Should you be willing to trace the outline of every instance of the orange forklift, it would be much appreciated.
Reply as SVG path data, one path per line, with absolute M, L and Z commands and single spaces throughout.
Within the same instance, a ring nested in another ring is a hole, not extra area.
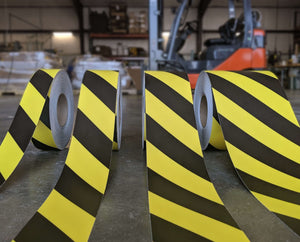
M 215 39 L 209 39 L 204 42 L 205 48 L 198 56 L 196 60 L 185 60 L 179 52 L 189 35 L 198 31 L 197 25 L 198 21 L 184 22 L 191 4 L 191 0 L 180 0 L 180 5 L 177 9 L 175 18 L 172 25 L 165 51 L 163 47 L 162 35 L 163 25 L 162 21 L 163 17 L 163 0 L 149 0 L 149 70 L 179 70 L 187 72 L 192 86 L 194 90 L 199 73 L 203 70 L 230 70 L 235 71 L 249 69 L 262 69 L 266 68 L 265 31 L 260 28 L 261 15 L 259 11 L 251 9 L 251 0 L 243 0 L 243 13 L 236 19 L 235 12 L 234 0 L 229 0 L 229 20 L 224 23 L 218 30 L 220 37 Z M 199 0 L 207 2 L 203 5 L 208 6 L 211 0 Z

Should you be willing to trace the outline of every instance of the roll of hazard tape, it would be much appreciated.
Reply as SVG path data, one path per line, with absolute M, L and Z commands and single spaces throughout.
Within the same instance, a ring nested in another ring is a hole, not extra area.
M 220 126 L 219 121 L 218 115 L 216 111 L 215 103 L 213 99 L 211 84 L 207 79 L 208 77 L 202 72 L 197 83 L 194 94 L 194 109 L 197 127 L 199 133 L 199 137 L 201 141 L 201 145 L 203 150 L 207 149 L 209 145 L 217 149 L 221 150 L 225 150 L 226 148 L 225 142 L 222 131 Z
M 115 127 L 114 132 L 113 149 L 114 151 L 118 151 L 121 147 L 122 128 L 123 116 L 122 111 L 123 113 L 122 105 L 123 107 L 122 96 L 121 82 L 119 79 L 118 83 L 117 94 L 116 114 Z
M 202 240 L 223 241 L 248 241 L 248 239 L 227 211 L 217 193 L 208 175 L 204 162 L 194 116 L 192 95 L 190 85 L 186 75 L 182 73 L 173 73 L 157 71 L 145 71 L 146 86 L 145 95 L 146 129 L 147 133 L 146 142 L 146 155 L 148 171 L 148 184 L 149 188 L 148 195 L 152 229 L 153 241 L 198 241 Z
M 118 72 L 112 71 L 91 71 L 86 72 L 84 76 L 79 98 L 75 127 L 65 165 L 61 175 L 56 185 L 46 200 L 30 220 L 16 237 L 13 241 L 87 241 L 91 232 L 101 200 L 106 188 L 113 144 L 116 115 L 116 109 L 118 101 Z
M 200 74 L 195 91 L 195 109 L 201 142 L 206 142 L 211 139 L 209 130 L 215 117 L 212 112 L 214 102 L 226 144 L 232 162 L 241 179 L 255 197 L 264 205 L 273 212 L 300 236 L 300 130 L 299 125 L 291 106 L 276 76 L 270 72 L 258 71 L 229 72 L 225 71 L 207 71 Z M 204 96 L 207 101 L 207 116 L 204 109 L 198 108 Z M 202 126 L 201 117 L 206 125 Z
M 20 161 L 31 139 L 36 147 L 43 149 L 64 149 L 69 141 L 73 127 L 74 113 L 73 95 L 71 83 L 66 72 L 62 70 L 54 69 L 41 69 L 34 74 L 26 87 L 15 116 L 9 129 L 0 147 L 0 185 L 4 183 L 12 173 Z

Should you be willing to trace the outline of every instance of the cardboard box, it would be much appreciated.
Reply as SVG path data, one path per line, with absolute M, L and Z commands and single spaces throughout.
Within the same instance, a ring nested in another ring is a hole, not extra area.
M 141 94 L 142 92 L 142 70 L 140 66 L 134 66 L 127 69 L 127 70 L 134 83 L 137 90 L 138 94 Z

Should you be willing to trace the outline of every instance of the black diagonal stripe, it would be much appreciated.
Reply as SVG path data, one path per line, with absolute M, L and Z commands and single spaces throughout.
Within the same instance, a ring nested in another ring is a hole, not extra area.
M 116 115 L 115 119 L 114 134 L 113 141 L 117 143 L 118 143 L 117 128 L 117 117 Z
M 170 71 L 169 73 L 176 75 L 180 77 L 186 81 L 189 82 L 189 79 L 186 73 L 187 72 L 177 71 Z
M 41 242 L 66 241 L 66 242 L 73 241 L 69 237 L 60 230 L 44 217 L 39 213 L 37 212 L 30 220 L 16 237 L 14 240 L 17 242 L 25 242 L 30 241 Z
M 245 184 L 247 186 L 249 190 L 265 195 L 288 202 L 300 205 L 300 193 L 295 192 L 275 185 L 267 182 L 263 180 L 257 178 L 242 171 L 238 169 L 237 168 L 238 173 Z
M 42 150 L 54 150 L 58 151 L 60 150 L 54 147 L 49 146 L 43 143 L 42 143 L 36 139 L 34 138 L 31 139 L 31 140 L 35 147 Z
M 270 89 L 279 95 L 286 99 L 288 99 L 283 89 L 280 84 L 279 80 L 268 75 L 251 71 L 237 71 L 236 73 L 243 75 L 261 84 Z
M 176 113 L 194 128 L 197 129 L 195 119 L 192 103 L 189 102 L 182 96 L 167 85 L 158 79 L 148 74 L 146 74 L 146 89 L 149 91 L 167 106 L 171 109 Z
M 41 120 L 44 124 L 46 126 L 50 129 L 51 129 L 50 124 L 49 109 L 50 111 L 49 106 L 49 100 L 48 96 L 47 96 L 43 109 L 42 113 L 40 117 L 40 122 Z
M 30 82 L 40 93 L 44 98 L 47 96 L 51 83 L 53 79 L 50 75 L 43 71 L 39 70 L 32 76 Z
M 219 122 L 219 120 L 217 111 L 215 103 L 215 100 L 213 96 L 213 117 L 217 120 L 215 121 Z
M 93 216 L 96 217 L 99 206 L 102 198 L 102 194 L 87 183 L 66 165 L 65 165 L 61 175 L 58 182 L 55 187 L 55 190 L 72 202 Z
M 101 100 L 107 107 L 111 109 L 111 111 L 115 113 L 116 102 L 116 98 L 117 90 L 104 79 L 96 74 L 90 71 L 86 71 L 84 76 L 83 79 L 83 84 Z
M 153 241 L 160 241 L 165 242 L 163 241 L 181 242 L 185 241 L 190 242 L 198 242 L 211 241 L 197 234 L 183 228 L 167 221 L 152 214 L 151 215 L 151 224 L 153 237 Z
M 109 168 L 112 149 L 112 141 L 87 118 L 79 108 L 77 111 L 76 122 L 73 136 L 93 155 L 102 163 L 108 168 Z
M 0 171 L 0 187 L 5 181 L 5 179 L 1 173 Z
M 26 149 L 26 148 L 29 143 L 34 131 L 36 126 L 21 106 L 19 106 L 16 113 L 11 125 L 9 129 L 9 132 L 19 146 L 22 150 L 24 153 Z
M 280 171 L 297 178 L 300 179 L 300 165 L 297 163 L 289 159 L 264 145 L 264 144 L 258 141 L 243 131 L 221 115 L 219 115 L 220 120 L 223 133 L 226 141 L 227 141 L 236 147 L 252 157 L 273 168 Z
M 204 162 L 202 157 L 190 149 L 178 140 L 164 129 L 148 115 L 146 115 L 146 124 L 147 140 L 161 151 L 166 155 L 176 162 L 190 171 L 207 180 L 210 181 Z
M 239 228 L 238 226 L 231 216 L 225 208 L 224 205 L 221 205 L 205 198 L 195 194 L 171 182 L 158 174 L 154 171 L 148 168 L 148 178 L 149 190 L 153 193 L 157 194 L 161 197 L 186 208 L 194 211 L 216 220 L 234 227 Z M 200 188 L 199 190 L 200 194 L 201 192 Z
M 299 235 L 300 235 L 300 220 L 291 217 L 276 213 L 277 216 L 285 223 L 296 233 Z
M 213 88 L 217 90 L 252 115 L 272 129 L 286 138 L 300 146 L 300 128 L 279 114 L 257 99 L 248 93 L 237 86 L 215 75 L 211 80 Z

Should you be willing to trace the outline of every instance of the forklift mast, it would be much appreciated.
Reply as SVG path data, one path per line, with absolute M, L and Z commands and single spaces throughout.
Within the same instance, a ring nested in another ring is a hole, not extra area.
M 190 28 L 182 28 L 182 23 L 185 18 L 187 11 L 191 4 L 191 0 L 177 0 L 181 3 L 177 10 L 171 29 L 167 45 L 166 51 L 163 50 L 163 41 L 162 37 L 163 25 L 163 0 L 149 0 L 149 33 L 150 37 L 149 44 L 149 69 L 154 70 L 163 68 L 166 69 L 171 65 L 176 69 L 182 69 L 188 73 L 199 73 L 203 70 L 208 69 L 238 70 L 256 68 L 264 68 L 266 64 L 265 59 L 264 39 L 265 35 L 264 31 L 255 29 L 256 25 L 251 8 L 251 0 L 243 0 L 243 14 L 238 18 L 235 17 L 235 11 L 234 0 L 228 0 L 229 19 L 224 25 L 219 28 L 221 38 L 207 40 L 205 44 L 207 48 L 202 53 L 198 61 L 186 61 L 178 52 L 183 45 L 188 35 L 194 31 L 192 27 Z M 240 36 L 236 35 L 237 27 L 241 28 Z
M 163 26 L 163 0 L 149 0 L 149 69 L 152 70 L 157 70 L 158 68 L 158 64 L 157 60 L 162 59 L 163 51 L 163 40 L 162 36 Z

